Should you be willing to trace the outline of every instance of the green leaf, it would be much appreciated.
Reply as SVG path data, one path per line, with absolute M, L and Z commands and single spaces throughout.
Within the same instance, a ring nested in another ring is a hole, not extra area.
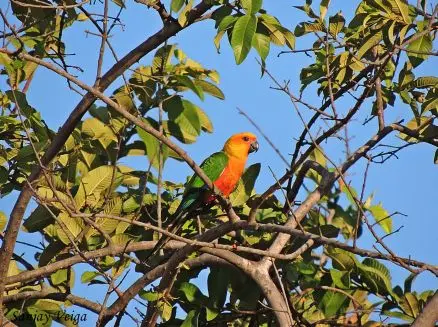
M 257 17 L 253 15 L 244 15 L 246 16 L 239 17 L 235 24 L 232 32 L 231 43 L 234 52 L 236 64 L 242 63 L 248 54 L 251 48 L 253 38 L 256 31 L 257 23 Z
M 82 221 L 79 220 L 71 217 L 66 213 L 65 212 L 61 212 L 58 217 L 58 218 L 65 226 L 69 232 L 70 236 L 72 236 L 74 240 L 82 231 Z M 60 225 L 56 224 L 56 228 L 57 228 L 56 232 L 59 239 L 61 241 L 66 245 L 70 245 L 70 240 L 63 228 L 62 229 Z
M 371 213 L 376 221 L 386 233 L 391 233 L 392 229 L 392 219 L 389 214 L 382 206 L 382 204 L 377 204 L 379 205 L 374 205 L 369 207 L 368 209 Z
M 215 26 L 215 28 L 218 28 L 219 25 L 222 20 L 226 17 L 231 15 L 232 11 L 232 7 L 225 4 L 214 10 L 211 16 L 211 18 L 215 20 L 216 21 Z
M 202 130 L 206 132 L 212 133 L 213 131 L 213 125 L 211 121 L 208 117 L 206 113 L 200 108 L 196 106 L 197 111 L 200 121 Z
M 220 31 L 216 34 L 216 35 L 214 39 L 214 44 L 218 53 L 220 53 L 220 42 L 222 38 L 226 31 L 224 30 Z
M 215 319 L 219 314 L 219 311 L 213 308 L 207 307 L 205 307 L 206 311 L 206 319 L 207 321 L 211 321 Z
M 170 9 L 171 7 L 172 12 L 177 12 L 181 9 L 184 4 L 184 0 L 172 0 Z
M 420 88 L 437 87 L 438 87 L 438 77 L 432 76 L 422 76 L 424 77 L 420 77 L 414 81 L 408 84 L 408 87 Z
M 98 107 L 94 105 L 92 105 L 90 109 L 88 111 L 92 117 L 96 118 L 100 121 L 106 124 L 109 124 L 110 120 L 110 116 L 108 108 L 104 107 Z M 70 142 L 74 144 L 74 140 L 71 136 L 71 138 Z
M 27 326 L 44 327 L 51 326 L 52 318 L 52 316 L 46 312 L 37 308 L 34 306 L 29 306 L 26 308 L 26 312 L 25 314 L 31 316 L 29 317 L 47 317 L 47 321 L 45 318 L 43 319 L 31 319 L 27 321 L 23 321 L 26 323 L 26 322 L 30 322 L 30 324 L 19 324 L 22 326 Z
M 323 21 L 326 15 L 327 11 L 330 1 L 331 0 L 321 0 L 320 7 L 320 19 Z
M 262 6 L 263 0 L 241 0 L 240 2 L 243 9 L 245 9 L 246 13 L 251 15 L 255 14 L 260 10 Z
M 50 224 L 54 223 L 54 219 L 48 210 L 43 206 L 39 205 L 29 216 L 25 221 L 23 225 L 23 229 L 27 232 L 32 233 L 40 231 Z M 58 216 L 59 210 L 51 206 L 51 211 Z
M 356 201 L 355 199 L 359 200 L 359 197 L 356 190 L 350 185 L 345 185 L 342 181 L 340 189 L 346 195 L 349 202 L 350 202 L 351 206 L 356 207 L 357 205 Z
M 136 109 L 135 103 L 133 101 L 131 93 L 131 89 L 125 86 L 122 86 L 114 91 L 112 98 L 115 101 L 122 107 L 126 110 L 130 112 L 134 112 Z
M 417 67 L 420 64 L 426 59 L 427 59 L 429 55 L 427 53 L 431 52 L 433 47 L 432 43 L 432 39 L 429 34 L 425 34 L 408 44 L 407 49 L 407 53 L 410 61 L 413 67 Z
M 295 36 L 299 37 L 309 33 L 318 32 L 322 32 L 326 29 L 323 23 L 319 21 L 315 21 L 311 23 L 307 22 L 303 22 L 301 23 L 296 27 L 294 32 Z
M 392 8 L 392 12 L 400 16 L 406 24 L 411 24 L 412 20 L 409 14 L 409 4 L 404 0 L 385 0 L 385 2 L 389 2 Z
M 311 7 L 312 0 L 306 0 L 306 4 L 303 6 L 293 6 L 293 7 L 303 11 L 311 18 L 314 19 L 318 19 L 319 17 L 320 16 L 316 15 Z
M 172 55 L 173 51 L 174 53 L 175 45 L 165 45 L 157 50 L 154 56 L 152 63 L 152 72 L 156 72 L 160 73 L 162 69 L 164 69 L 171 64 Z
M 199 312 L 198 310 L 190 310 L 185 319 L 181 325 L 181 327 L 196 327 L 198 326 Z
M 381 313 L 390 317 L 397 318 L 408 322 L 411 323 L 414 321 L 414 318 L 401 312 L 397 311 L 384 311 Z
M 418 275 L 417 273 L 412 273 L 405 279 L 404 286 L 404 292 L 411 292 L 413 280 L 414 281 Z
M 418 297 L 423 303 L 424 304 L 430 300 L 433 296 L 436 293 L 432 290 L 427 290 L 423 292 L 422 291 L 419 295 L 418 293 Z
M 383 37 L 382 31 L 377 31 L 379 32 L 372 33 L 370 36 L 366 37 L 362 45 L 358 50 L 356 55 L 359 59 L 361 58 L 370 50 L 375 46 L 380 43 Z
M 154 168 L 158 169 L 159 164 L 159 160 L 160 142 L 152 135 L 140 128 L 136 127 L 137 132 L 139 136 L 144 143 L 146 148 L 146 152 L 148 157 L 149 162 L 151 163 Z M 167 152 L 168 147 L 162 144 L 162 161 L 164 165 L 168 155 L 168 150 Z M 143 122 L 149 125 L 151 121 L 143 119 Z
M 207 303 L 208 298 L 203 294 L 202 293 L 197 286 L 191 283 L 187 282 L 183 282 L 179 287 L 179 291 L 184 298 L 190 303 L 193 303 L 201 305 L 202 304 Z
M 284 45 L 286 42 L 285 36 L 283 32 L 282 31 L 286 28 L 282 28 L 280 23 L 277 18 L 267 14 L 261 14 L 259 17 L 259 21 L 266 27 L 269 32 L 269 34 L 271 41 L 272 42 L 277 45 Z
M 50 275 L 51 282 L 54 284 L 52 285 L 60 285 L 67 281 L 68 279 L 68 269 L 61 269 Z
M 139 185 L 140 181 L 140 177 L 137 174 L 132 168 L 122 165 L 117 165 L 118 170 L 120 174 L 121 180 L 121 184 L 124 186 L 135 186 Z M 141 154 L 144 154 L 144 150 L 143 153 Z
M 173 309 L 172 305 L 165 301 L 159 301 L 157 306 L 160 312 L 161 317 L 164 322 L 166 322 L 170 320 L 172 316 Z
M 370 289 L 373 292 L 384 295 L 388 295 L 392 294 L 391 279 L 390 273 L 388 269 L 383 264 L 376 260 L 371 258 L 366 258 L 357 266 L 361 279 Z
M 127 234 L 117 234 L 111 237 L 111 238 L 114 244 L 117 245 L 121 246 L 125 246 L 129 243 L 133 241 L 135 241 L 135 239 L 134 237 Z
M 115 169 L 111 166 L 100 166 L 88 172 L 82 179 L 78 191 L 75 196 L 74 199 L 76 203 L 79 208 L 83 206 L 86 203 L 93 205 L 97 203 L 101 196 L 101 193 L 106 190 L 111 186 L 115 188 L 119 183 Z
M 142 103 L 143 106 L 148 107 L 153 104 L 153 99 L 152 99 L 157 87 L 157 83 L 153 78 L 153 70 L 151 66 L 140 66 L 136 68 L 129 81 L 131 83 L 130 87 L 131 86 L 138 98 Z M 161 71 L 161 66 L 157 68 Z M 153 60 L 160 61 L 160 59 L 155 59 Z M 168 52 L 168 56 L 170 60 L 170 55 Z
M 258 301 L 260 297 L 261 291 L 257 284 L 251 279 L 241 275 L 240 273 L 234 273 L 230 275 L 231 288 L 230 301 L 237 309 L 242 310 L 254 310 L 257 306 L 259 302 Z
M 188 4 L 187 4 L 181 12 L 178 18 L 178 22 L 180 25 L 182 27 L 186 26 L 188 22 L 188 17 L 193 5 L 193 0 L 189 0 Z
M 97 277 L 101 275 L 99 272 L 93 271 L 86 271 L 82 273 L 81 278 L 81 283 L 86 284 L 92 281 Z
M 187 76 L 183 75 L 177 75 L 173 77 L 177 80 L 177 82 L 180 84 L 187 87 L 193 91 L 201 100 L 204 100 L 204 96 L 203 89 L 197 86 L 193 80 Z
M 333 316 L 337 313 L 342 311 L 345 307 L 348 302 L 347 300 L 347 296 L 341 293 L 335 291 L 327 290 L 319 290 L 315 292 L 315 298 L 317 305 L 323 312 L 325 317 L 329 318 Z
M 211 267 L 207 282 L 208 288 L 209 299 L 212 306 L 216 309 L 222 309 L 223 305 L 225 304 L 226 298 L 228 292 L 229 278 L 230 270 L 225 268 L 217 268 Z
M 414 80 L 415 76 L 412 71 L 412 67 L 409 62 L 406 62 L 403 67 L 399 74 L 398 81 L 398 86 L 400 90 L 404 89 L 405 88 Z
M 219 32 L 223 32 L 232 27 L 239 17 L 230 15 L 223 18 L 220 22 L 218 26 L 218 35 L 219 33 Z
M 315 274 L 316 270 L 315 265 L 314 265 L 311 263 L 300 261 L 299 263 L 298 261 L 297 267 L 299 272 L 304 275 L 309 275 L 313 276 Z
M 415 294 L 416 293 L 406 292 L 404 295 L 398 302 L 401 308 L 412 317 L 417 317 L 421 311 L 420 303 L 419 302 Z
M 306 67 L 301 70 L 300 75 L 300 79 L 302 84 L 301 91 L 303 91 L 308 85 L 322 77 L 325 76 L 325 72 L 323 71 L 321 66 L 316 64 L 312 64 L 308 67 Z
M 159 293 L 157 292 L 140 290 L 139 295 L 141 298 L 149 302 L 152 302 L 157 301 L 163 296 Z
M 359 263 L 355 257 L 354 255 L 347 251 L 341 249 L 329 247 L 327 249 L 327 254 L 332 260 L 332 264 L 334 268 L 343 271 L 350 271 L 354 269 Z
M 292 50 L 296 49 L 295 48 L 295 36 L 292 32 L 285 28 L 280 28 L 281 32 L 282 32 L 284 37 L 285 37 L 286 45 Z
M 329 20 L 329 33 L 334 36 L 336 37 L 343 29 L 345 24 L 345 20 L 342 14 L 343 13 L 338 13 L 335 15 L 330 17 Z
M 421 111 L 423 113 L 433 110 L 438 110 L 438 90 L 437 88 L 433 88 L 429 90 L 423 103 L 422 102 Z
M 200 88 L 205 92 L 219 99 L 223 100 L 226 98 L 225 97 L 222 91 L 215 85 L 207 81 L 203 80 L 194 80 L 194 82 L 196 85 L 196 86 Z
M 350 289 L 351 285 L 350 276 L 350 272 L 348 271 L 341 271 L 334 269 L 330 269 L 330 274 L 333 282 L 335 286 L 341 289 Z
M 230 195 L 230 201 L 234 206 L 238 206 L 242 205 L 249 199 L 252 194 L 255 183 L 260 171 L 261 166 L 260 163 L 256 163 L 247 168 L 239 181 L 237 186 L 235 190 Z
M 410 129 L 417 130 L 422 136 L 429 137 L 436 137 L 438 134 L 437 126 L 436 126 L 431 123 L 426 124 L 426 121 L 428 121 L 427 117 L 415 117 L 405 125 Z M 399 137 L 407 142 L 412 143 L 417 143 L 418 141 L 415 137 L 411 137 L 403 133 L 399 133 Z M 421 129 L 418 128 L 422 125 Z
M 108 125 L 106 125 L 100 120 L 96 118 L 87 118 L 82 124 L 81 128 L 81 132 L 92 139 L 98 139 L 105 138 L 111 140 L 117 141 L 117 137 L 116 136 Z
M 65 249 L 65 245 L 61 241 L 55 240 L 54 240 L 45 247 L 39 258 L 38 266 L 41 267 L 45 266 L 63 250 Z
M 185 138 L 180 136 L 187 135 L 195 140 L 200 133 L 201 129 L 201 125 L 197 110 L 195 105 L 191 102 L 187 100 L 175 96 L 163 103 L 163 108 L 168 114 L 169 120 L 168 127 L 169 131 L 173 137 L 177 137 L 180 141 L 184 142 Z M 170 124 L 171 122 L 175 125 Z
M 172 136 L 179 140 L 181 142 L 186 144 L 190 144 L 196 142 L 196 141 L 198 134 L 194 134 L 182 129 L 179 125 L 172 121 L 163 121 L 163 125 L 164 129 L 168 135 Z
M 252 47 L 254 47 L 262 59 L 265 60 L 269 53 L 270 49 L 270 36 L 266 34 L 258 33 L 257 31 L 254 36 L 252 42 Z
M 111 199 L 106 202 L 106 206 L 103 209 L 104 213 L 108 215 L 119 216 L 122 210 L 122 200 L 119 196 Z M 99 217 L 95 220 L 95 224 L 100 227 L 101 230 L 109 234 L 113 233 L 119 223 L 119 220 L 103 217 Z M 94 228 L 90 228 L 86 235 L 90 237 L 93 235 L 100 235 L 99 231 L 95 230 Z

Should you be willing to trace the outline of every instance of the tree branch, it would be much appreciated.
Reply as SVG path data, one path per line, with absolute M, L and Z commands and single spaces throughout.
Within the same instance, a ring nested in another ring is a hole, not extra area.
M 119 61 L 105 74 L 102 77 L 99 84 L 99 90 L 104 90 L 122 74 L 123 72 L 165 41 L 177 33 L 191 24 L 213 6 L 209 1 L 204 0 L 189 12 L 188 23 L 184 28 L 176 23 L 170 23 L 166 25 L 160 30 L 131 51 Z M 6 230 L 5 238 L 2 244 L 0 255 L 0 261 L 2 264 L 0 267 L 0 320 L 3 320 L 2 309 L 3 294 L 5 287 L 4 282 L 20 226 L 26 209 L 32 194 L 31 190 L 26 184 L 21 191 L 11 213 Z M 77 105 L 59 131 L 57 136 L 54 138 L 41 160 L 44 166 L 47 166 L 61 149 L 66 141 L 89 108 L 96 99 L 94 93 L 88 92 Z M 43 167 L 36 166 L 28 179 L 29 184 L 33 183 L 40 177 Z
M 422 311 L 416 318 L 414 322 L 411 326 L 412 327 L 432 327 L 436 326 L 436 322 L 438 322 L 438 292 L 435 292 L 434 296 L 429 300 L 425 306 Z

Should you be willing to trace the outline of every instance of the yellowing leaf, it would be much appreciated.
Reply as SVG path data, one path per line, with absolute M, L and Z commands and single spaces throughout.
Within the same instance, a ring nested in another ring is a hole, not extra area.
M 393 12 L 401 17 L 406 24 L 410 24 L 412 23 L 412 19 L 409 15 L 409 6 L 406 0 L 387 0 L 386 1 L 390 2 L 392 9 Z
M 321 0 L 320 7 L 320 19 L 323 20 L 324 20 L 325 17 L 328 9 L 329 3 L 330 5 L 330 0 Z
M 178 22 L 181 26 L 182 27 L 186 26 L 188 22 L 188 16 L 192 8 L 193 4 L 193 0 L 190 0 L 186 6 L 184 8 L 180 14 L 178 18 Z
M 368 209 L 371 213 L 376 221 L 386 233 L 391 233 L 392 229 L 392 219 L 387 211 L 383 208 L 381 204 L 377 204 L 379 205 L 374 205 L 369 207 Z
M 99 120 L 100 119 L 94 118 L 87 118 L 82 124 L 81 130 L 83 134 L 84 134 L 93 139 L 97 139 L 106 138 L 112 140 L 117 141 L 117 137 L 114 134 L 110 127 L 109 127 Z
M 102 192 L 106 190 L 112 185 L 115 188 L 120 181 L 115 177 L 117 177 L 117 173 L 112 166 L 101 166 L 88 172 L 82 179 L 81 183 L 77 192 L 74 198 L 76 205 L 80 208 L 86 203 L 93 205 L 100 199 Z
M 77 17 L 76 21 L 77 20 L 78 21 L 84 21 L 88 20 L 88 16 L 83 13 L 80 13 Z
M 1 230 L 2 232 L 5 227 L 7 222 L 7 218 L 4 212 L 2 211 L 0 211 L 0 232 Z
M 172 0 L 171 3 L 171 9 L 173 12 L 177 12 L 181 9 L 184 4 L 184 0 Z
M 61 240 L 64 244 L 69 245 L 70 243 L 70 237 L 72 237 L 74 241 L 76 237 L 81 233 L 82 229 L 82 227 L 80 223 L 82 221 L 79 219 L 70 217 L 67 213 L 63 212 L 61 212 L 58 217 L 58 219 L 62 222 L 66 229 L 62 228 L 58 223 L 56 223 L 57 229 L 57 235 L 60 241 Z
M 433 47 L 431 35 L 427 34 L 421 36 L 408 44 L 407 49 L 407 53 L 410 61 L 415 68 L 420 64 L 429 56 L 427 53 L 431 52 Z

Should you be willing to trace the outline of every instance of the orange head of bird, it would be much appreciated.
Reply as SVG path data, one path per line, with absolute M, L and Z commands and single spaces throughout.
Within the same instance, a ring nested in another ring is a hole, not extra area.
M 249 153 L 255 152 L 259 149 L 259 145 L 257 141 L 257 137 L 253 134 L 249 132 L 242 132 L 244 133 L 239 133 L 232 136 L 227 140 L 224 146 L 223 151 L 229 156 L 241 159 L 246 159 Z

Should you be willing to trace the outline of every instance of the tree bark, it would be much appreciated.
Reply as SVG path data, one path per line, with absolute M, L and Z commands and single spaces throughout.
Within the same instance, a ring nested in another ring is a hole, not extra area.
M 420 314 L 415 320 L 411 327 L 434 327 L 438 321 L 438 291 L 437 291 L 432 298 L 431 298 L 423 309 L 423 310 Z

